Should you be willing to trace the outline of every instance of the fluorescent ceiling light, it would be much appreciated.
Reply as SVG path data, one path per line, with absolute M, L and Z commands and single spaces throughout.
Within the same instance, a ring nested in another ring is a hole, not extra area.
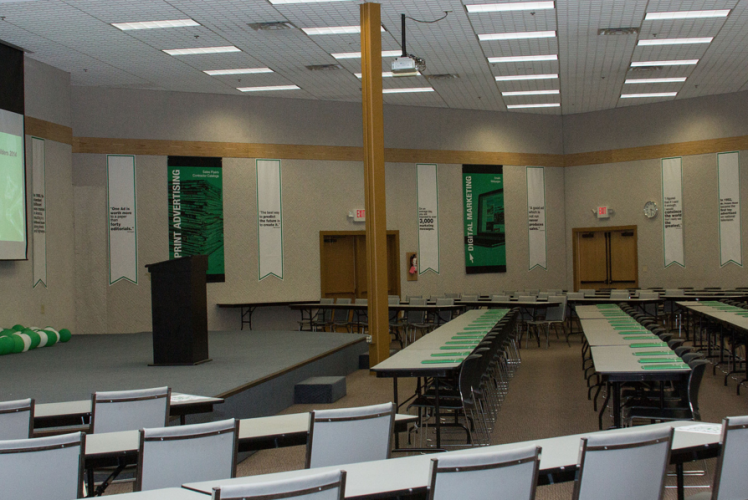
M 110 23 L 115 27 L 123 31 L 132 30 L 167 28 L 200 26 L 200 24 L 191 19 L 183 19 L 181 20 L 172 20 L 156 21 L 138 22 L 116 23 Z
M 502 92 L 502 96 L 520 96 L 541 95 L 554 95 L 559 94 L 559 90 L 538 90 L 536 91 L 518 91 Z
M 691 11 L 669 12 L 648 12 L 645 17 L 645 20 L 666 20 L 689 19 L 725 17 L 729 15 L 730 11 L 728 8 L 723 10 L 709 10 Z
M 270 91 L 295 90 L 300 89 L 297 85 L 279 85 L 277 86 L 271 86 L 251 87 L 247 87 L 237 88 L 240 92 Z
M 346 53 L 331 53 L 332 57 L 339 59 L 354 59 L 361 58 L 361 52 L 348 52 Z M 390 51 L 382 51 L 382 57 L 398 57 L 402 55 L 402 50 L 392 50 Z
M 204 74 L 205 73 L 211 76 L 232 75 L 250 74 L 273 73 L 273 71 L 269 68 L 245 68 L 243 69 L 235 69 L 213 70 L 204 70 Z
M 275 5 L 284 4 L 291 4 L 312 3 L 332 2 L 345 1 L 351 1 L 349 0 L 269 0 L 270 3 Z
M 392 72 L 384 71 L 386 72 L 382 72 L 382 77 L 385 78 L 394 77 L 394 73 Z M 354 73 L 355 76 L 360 79 L 362 78 L 362 73 Z M 417 72 L 415 76 L 422 76 L 421 73 Z
M 556 36 L 556 31 L 538 31 L 536 32 L 521 32 L 505 33 L 483 34 L 479 34 L 478 37 L 480 41 L 505 40 L 533 39 L 540 38 L 552 38 Z
M 431 87 L 419 87 L 417 88 L 399 88 L 383 89 L 382 94 L 408 93 L 431 92 L 435 90 Z
M 208 54 L 222 53 L 237 52 L 241 52 L 241 50 L 234 46 L 223 46 L 219 47 L 192 48 L 186 49 L 173 49 L 163 50 L 163 52 L 173 56 L 185 55 Z
M 306 34 L 311 36 L 318 35 L 352 34 L 356 34 L 360 33 L 360 26 L 355 26 L 326 27 L 308 28 L 301 28 Z M 384 28 L 380 26 L 380 31 L 385 32 Z
M 639 40 L 638 43 L 639 46 L 649 46 L 670 45 L 693 44 L 702 44 L 711 43 L 714 37 L 702 37 L 700 38 L 682 38 L 660 39 L 655 39 Z
M 677 92 L 667 92 L 663 93 L 652 93 L 630 94 L 622 94 L 620 98 L 641 98 L 664 97 L 675 97 L 677 94 Z
M 466 9 L 470 13 L 501 12 L 530 10 L 535 11 L 535 10 L 554 9 L 554 1 L 537 1 L 535 2 L 515 2 L 486 4 L 480 4 L 466 5 Z
M 488 60 L 489 63 L 498 63 L 521 62 L 526 62 L 549 61 L 557 61 L 559 56 L 553 55 L 520 56 L 496 57 L 489 57 Z
M 506 109 L 510 109 L 533 108 L 541 108 L 560 107 L 560 103 L 544 103 L 540 104 L 528 104 L 512 105 L 508 105 Z
M 651 61 L 646 61 L 632 62 L 630 66 L 634 67 L 662 66 L 692 65 L 696 65 L 699 61 L 697 58 L 692 60 L 673 60 Z
M 675 77 L 673 78 L 656 78 L 634 79 L 626 79 L 624 83 L 627 84 L 636 84 L 659 83 L 677 83 L 686 81 L 687 77 Z
M 496 76 L 495 79 L 497 82 L 504 81 L 515 81 L 534 80 L 557 79 L 559 74 L 538 74 L 536 75 L 518 75 L 500 76 Z

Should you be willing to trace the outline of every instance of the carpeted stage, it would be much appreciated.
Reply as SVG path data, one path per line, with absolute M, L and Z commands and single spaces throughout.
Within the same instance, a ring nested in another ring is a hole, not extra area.
M 364 336 L 342 333 L 278 331 L 227 331 L 209 333 L 209 353 L 212 361 L 196 366 L 148 367 L 152 360 L 152 333 L 93 335 L 74 335 L 70 342 L 19 354 L 0 356 L 0 401 L 32 397 L 39 403 L 87 399 L 95 391 L 135 389 L 168 385 L 176 392 L 226 398 L 226 403 L 216 406 L 213 414 L 188 416 L 188 422 L 193 423 L 231 417 L 248 418 L 274 414 L 293 404 L 293 388 L 296 383 L 312 376 L 346 375 L 358 369 L 359 354 L 369 352 Z

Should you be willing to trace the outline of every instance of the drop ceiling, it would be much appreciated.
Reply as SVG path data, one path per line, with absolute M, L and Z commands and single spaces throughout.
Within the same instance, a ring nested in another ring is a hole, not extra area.
M 748 0 L 555 0 L 555 9 L 468 14 L 465 4 L 506 3 L 498 0 L 381 0 L 382 50 L 400 50 L 401 14 L 427 22 L 450 14 L 438 23 L 420 23 L 407 19 L 407 51 L 427 61 L 423 76 L 383 79 L 384 88 L 433 87 L 434 92 L 386 94 L 385 104 L 504 111 L 508 105 L 560 102 L 560 108 L 511 109 L 523 113 L 572 114 L 661 101 L 748 90 Z M 359 25 L 359 0 L 276 5 L 264 0 L 0 0 L 0 39 L 29 51 L 27 56 L 71 73 L 72 85 L 255 96 L 259 93 L 243 94 L 237 88 L 296 84 L 298 90 L 261 92 L 263 96 L 330 101 L 360 101 L 360 59 L 335 59 L 331 53 L 360 51 L 359 34 L 307 36 L 300 28 Z M 644 21 L 646 12 L 711 10 L 730 9 L 729 16 L 720 18 Z M 129 31 L 118 30 L 111 23 L 169 20 L 192 19 L 200 26 Z M 522 40 L 479 41 L 478 34 L 555 31 L 557 37 Z M 235 45 L 241 52 L 171 57 L 162 50 Z M 659 39 L 713 36 L 709 44 L 637 46 L 638 39 Z M 557 54 L 558 61 L 491 64 L 489 57 Z M 632 70 L 631 61 L 698 59 L 698 64 Z M 272 73 L 209 77 L 204 70 L 269 67 Z M 523 74 L 559 74 L 559 79 L 496 82 L 494 77 Z M 685 82 L 625 85 L 626 78 L 670 78 L 687 77 Z M 621 93 L 678 92 L 674 98 L 621 99 Z M 559 89 L 560 95 L 501 96 L 505 92 Z M 250 24 L 286 21 L 293 27 L 282 30 L 256 30 Z M 638 35 L 598 35 L 600 28 L 639 28 Z M 306 68 L 313 65 L 339 65 L 338 69 L 313 71 Z M 389 71 L 393 58 L 383 58 L 383 71 Z M 458 75 L 454 78 L 432 78 L 436 75 Z

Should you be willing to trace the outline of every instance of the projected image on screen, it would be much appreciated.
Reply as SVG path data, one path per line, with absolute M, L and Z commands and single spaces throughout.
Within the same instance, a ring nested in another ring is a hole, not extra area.
M 0 240 L 5 241 L 23 242 L 25 237 L 25 224 L 24 217 L 25 207 L 24 196 L 23 137 L 0 132 Z
M 479 195 L 479 223 L 478 234 L 498 235 L 504 232 L 504 213 L 503 190 L 497 190 Z

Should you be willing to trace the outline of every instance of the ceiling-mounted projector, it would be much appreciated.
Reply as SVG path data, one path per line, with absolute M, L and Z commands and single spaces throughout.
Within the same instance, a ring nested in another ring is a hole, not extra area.
M 394 60 L 391 67 L 392 71 L 394 77 L 400 77 L 417 76 L 419 73 L 417 66 L 417 62 L 415 58 L 410 56 L 405 56 L 403 57 L 399 57 Z

